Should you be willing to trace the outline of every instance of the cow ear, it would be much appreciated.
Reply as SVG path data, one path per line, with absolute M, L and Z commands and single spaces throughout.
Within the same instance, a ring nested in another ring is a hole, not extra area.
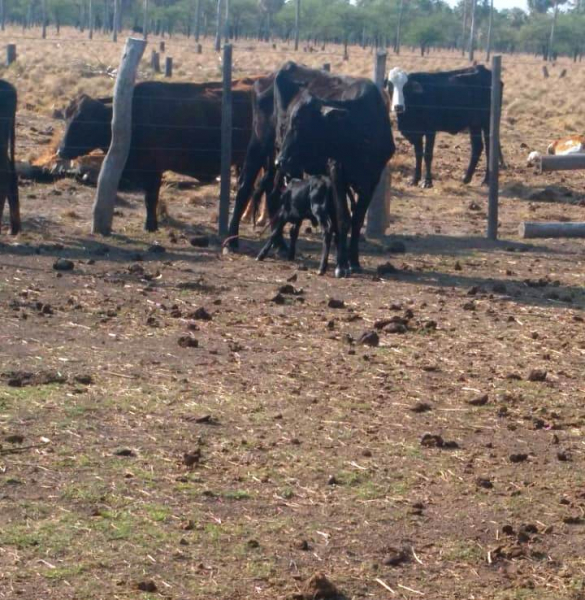
M 326 119 L 331 120 L 340 120 L 346 118 L 348 111 L 343 109 L 338 108 L 329 106 L 321 106 L 321 113 Z
M 418 94 L 422 94 L 424 90 L 423 89 L 422 85 L 417 81 L 412 81 L 411 79 L 411 91 Z

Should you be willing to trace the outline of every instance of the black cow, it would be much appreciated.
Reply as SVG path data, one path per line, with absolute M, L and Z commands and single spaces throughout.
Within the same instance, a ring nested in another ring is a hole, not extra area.
M 275 103 L 277 136 L 282 138 L 282 147 L 277 163 L 282 171 L 294 177 L 304 172 L 311 174 L 330 174 L 335 200 L 338 232 L 336 276 L 342 277 L 361 270 L 359 262 L 359 237 L 370 202 L 384 168 L 395 152 L 395 148 L 387 106 L 382 94 L 371 80 L 326 74 L 309 87 L 304 84 L 314 71 L 290 62 L 279 71 L 275 80 Z M 347 202 L 353 191 L 358 195 L 351 213 Z M 348 257 L 347 236 L 351 227 L 351 238 Z
M 220 175 L 221 159 L 221 118 L 222 84 L 218 82 L 198 84 L 184 83 L 143 82 L 135 86 L 132 109 L 132 133 L 130 150 L 123 177 L 144 189 L 147 215 L 145 229 L 155 231 L 158 227 L 156 210 L 163 172 L 170 171 L 193 177 L 204 183 L 211 183 Z M 57 153 L 63 158 L 73 159 L 97 149 L 108 150 L 111 139 L 112 99 L 94 99 L 82 94 L 66 109 L 67 127 Z M 253 86 L 261 77 L 233 81 L 233 115 L 232 164 L 240 166 L 244 161 L 251 134 Z
M 322 275 L 326 273 L 332 237 L 337 234 L 335 206 L 330 179 L 326 177 L 313 176 L 304 180 L 292 179 L 281 197 L 281 204 L 272 223 L 273 227 L 272 235 L 260 252 L 257 259 L 261 261 L 265 258 L 272 247 L 276 245 L 281 238 L 286 224 L 291 223 L 289 252 L 288 256 L 289 260 L 295 260 L 296 244 L 303 220 L 310 220 L 315 227 L 319 223 L 323 233 L 323 240 L 322 255 L 318 273 Z
M 282 184 L 282 179 L 277 180 L 277 189 L 273 195 L 276 174 L 274 162 L 275 156 L 280 147 L 276 138 L 276 121 L 274 83 L 277 73 L 258 80 L 254 85 L 253 116 L 252 134 L 238 184 L 238 189 L 229 228 L 229 246 L 232 250 L 238 247 L 239 226 L 241 218 L 251 196 L 255 206 L 264 192 L 266 193 L 269 217 L 273 218 L 278 209 L 280 188 Z M 323 70 L 304 69 L 301 84 L 319 96 L 321 88 L 326 88 L 332 77 Z M 263 175 L 255 191 L 254 186 L 263 170 Z M 276 246 L 283 248 L 282 240 L 276 240 Z
M 436 133 L 440 131 L 455 134 L 469 129 L 471 144 L 471 157 L 463 182 L 469 184 L 475 171 L 483 149 L 482 134 L 485 141 L 486 151 L 486 171 L 484 183 L 489 181 L 489 151 L 491 92 L 491 71 L 481 65 L 473 67 L 445 72 L 408 74 L 399 68 L 393 68 L 388 74 L 388 85 L 392 98 L 392 110 L 396 113 L 400 132 L 414 146 L 416 162 L 415 172 L 411 183 L 426 188 L 432 187 L 432 161 Z M 426 172 L 422 183 L 421 176 L 423 155 L 424 155 Z M 500 160 L 503 161 L 500 148 Z
M 13 85 L 0 79 L 0 226 L 1 226 L 4 207 L 7 198 L 8 200 L 10 215 L 11 234 L 16 235 L 21 229 L 17 175 L 15 167 L 15 127 L 17 100 L 17 92 Z

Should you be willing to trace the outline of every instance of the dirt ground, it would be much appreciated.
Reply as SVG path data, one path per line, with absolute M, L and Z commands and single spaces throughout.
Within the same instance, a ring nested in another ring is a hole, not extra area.
M 325 573 L 342 597 L 514 600 L 585 599 L 585 513 L 583 356 L 585 352 L 585 255 L 582 241 L 520 241 L 516 231 L 521 220 L 585 220 L 583 174 L 537 176 L 524 164 L 528 149 L 544 149 L 550 140 L 578 126 L 580 115 L 555 104 L 555 92 L 583 77 L 580 65 L 566 79 L 543 82 L 539 64 L 526 62 L 507 69 L 503 135 L 508 168 L 502 175 L 501 242 L 485 241 L 486 196 L 479 174 L 469 187 L 459 183 L 469 154 L 467 137 L 440 136 L 436 153 L 436 186 L 429 191 L 407 186 L 413 160 L 410 148 L 401 140 L 392 165 L 391 224 L 386 239 L 362 243 L 365 274 L 342 280 L 315 275 L 320 244 L 319 232 L 305 232 L 296 264 L 274 259 L 255 262 L 262 238 L 247 225 L 241 254 L 223 256 L 215 233 L 218 187 L 190 185 L 171 174 L 163 193 L 171 215 L 158 234 L 143 233 L 144 211 L 140 194 L 121 194 L 111 238 L 89 235 L 93 189 L 67 179 L 48 185 L 22 183 L 23 234 L 0 238 L 0 599 L 257 599 L 329 597 L 325 590 L 308 592 L 304 582 L 315 573 Z M 19 118 L 19 139 L 29 153 L 60 128 L 44 98 L 35 107 L 31 91 Z M 529 106 L 513 116 L 518 99 L 535 94 L 526 84 L 533 77 L 549 117 Z M 58 259 L 74 261 L 71 271 L 54 270 Z

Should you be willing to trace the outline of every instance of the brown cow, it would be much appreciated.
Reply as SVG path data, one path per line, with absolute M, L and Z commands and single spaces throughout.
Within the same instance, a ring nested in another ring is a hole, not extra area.
M 222 84 L 218 82 L 197 84 L 187 83 L 145 82 L 136 85 L 133 98 L 131 146 L 123 177 L 144 189 L 147 215 L 145 227 L 150 232 L 158 229 L 156 210 L 163 172 L 169 171 L 193 177 L 204 183 L 211 183 L 219 176 L 221 163 L 221 118 Z M 97 149 L 108 150 L 111 139 L 112 99 L 95 99 L 82 95 L 71 103 L 66 112 L 67 126 L 57 154 L 62 158 L 73 159 Z M 232 165 L 243 165 L 252 130 L 253 85 L 263 77 L 250 77 L 233 82 L 233 108 Z

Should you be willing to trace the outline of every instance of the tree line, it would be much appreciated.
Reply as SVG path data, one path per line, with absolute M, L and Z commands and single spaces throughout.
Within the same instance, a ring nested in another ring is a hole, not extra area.
M 453 7 L 442 0 L 300 0 L 0 0 L 0 24 L 11 23 L 26 28 L 41 25 L 58 29 L 65 25 L 94 30 L 133 29 L 137 32 L 147 31 L 160 35 L 214 36 L 230 38 L 251 37 L 267 40 L 275 39 L 294 40 L 297 34 L 302 43 L 323 44 L 331 42 L 392 47 L 397 53 L 403 45 L 418 48 L 421 54 L 440 48 L 468 52 L 476 49 L 511 53 L 526 52 L 552 59 L 559 55 L 569 55 L 576 60 L 581 58 L 585 44 L 585 0 L 529 0 L 527 12 L 518 8 L 499 10 L 493 9 L 493 0 L 461 0 Z

